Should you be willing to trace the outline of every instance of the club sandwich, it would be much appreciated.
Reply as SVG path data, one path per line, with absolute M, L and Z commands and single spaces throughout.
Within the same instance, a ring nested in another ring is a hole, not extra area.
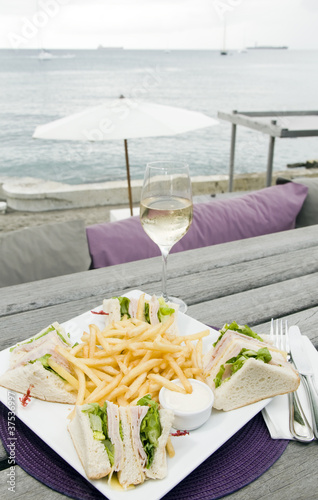
M 204 369 L 207 383 L 214 392 L 214 408 L 221 410 L 228 411 L 265 399 L 297 390 L 300 382 L 298 373 L 286 360 L 286 352 L 280 350 L 273 345 L 265 341 L 259 336 L 247 335 L 238 329 L 234 331 L 225 327 L 218 340 L 204 358 Z
M 130 298 L 123 296 L 115 297 L 103 300 L 103 310 L 106 314 L 106 326 L 114 321 L 119 321 L 125 317 L 130 318 L 135 318 L 153 325 L 164 323 L 172 317 L 173 321 L 172 325 L 168 328 L 168 332 L 171 333 L 177 334 L 177 317 L 179 305 L 171 302 L 165 302 L 163 297 L 152 296 L 150 300 L 145 300 L 145 294 L 141 294 L 139 298 Z
M 156 402 L 152 401 L 150 394 L 139 400 L 136 406 L 126 407 L 118 406 L 106 401 L 102 407 L 94 403 L 80 406 L 76 406 L 75 416 L 68 426 L 69 431 L 75 447 L 88 479 L 99 479 L 107 476 L 111 479 L 112 473 L 117 472 L 118 481 L 124 488 L 143 483 L 146 478 L 160 479 L 166 476 L 167 472 L 166 447 L 173 419 L 173 411 L 160 409 Z
M 10 350 L 10 369 L 0 376 L 0 386 L 24 394 L 29 390 L 30 396 L 47 401 L 63 403 L 75 403 L 76 399 L 76 394 L 68 389 L 68 385 L 64 379 L 50 366 L 50 360 L 54 362 L 68 372 L 70 372 L 70 368 L 67 360 L 56 351 L 56 346 L 70 347 L 69 339 L 60 323 L 54 322 L 36 335 L 25 341 L 14 346 Z

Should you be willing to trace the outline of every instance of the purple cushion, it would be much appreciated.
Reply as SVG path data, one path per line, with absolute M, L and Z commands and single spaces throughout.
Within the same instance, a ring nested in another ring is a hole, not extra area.
M 252 193 L 231 199 L 219 200 L 194 205 L 193 222 L 187 234 L 172 248 L 171 253 L 267 234 L 295 228 L 296 217 L 302 206 L 308 192 L 308 188 L 302 184 L 288 183 L 287 184 L 268 187 Z M 92 261 L 92 268 L 98 268 L 158 256 L 160 252 L 156 244 L 152 242 L 143 230 L 138 216 L 129 218 L 118 222 L 99 224 L 87 227 L 87 235 Z

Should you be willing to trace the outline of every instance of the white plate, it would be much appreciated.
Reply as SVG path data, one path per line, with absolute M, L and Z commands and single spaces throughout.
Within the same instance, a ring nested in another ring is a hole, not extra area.
M 147 499 L 157 500 L 161 498 L 186 477 L 268 404 L 269 399 L 229 412 L 218 411 L 213 409 L 210 419 L 201 428 L 191 431 L 189 435 L 171 438 L 176 452 L 173 459 L 168 459 L 168 476 L 162 480 L 148 480 L 144 483 L 127 491 L 113 490 L 107 483 L 107 479 L 95 480 L 90 482 L 110 500 L 149 500 Z M 16 415 L 46 443 L 82 475 L 86 478 L 84 470 L 77 455 L 67 429 L 67 417 L 72 409 L 72 405 L 45 402 L 33 398 L 27 407 L 23 407 L 17 396 L 16 403 Z M 71 337 L 72 342 L 78 342 L 84 330 L 88 331 L 88 324 L 94 323 L 103 328 L 105 320 L 103 316 L 95 315 L 88 311 L 87 312 L 62 324 Z M 179 313 L 178 325 L 180 333 L 184 335 L 192 334 L 204 330 L 206 326 L 184 314 Z M 0 375 L 8 369 L 10 352 L 6 349 L 0 352 Z M 204 339 L 203 345 L 205 352 L 216 339 L 219 333 L 210 328 L 211 334 Z M 0 387 L 0 400 L 8 407 L 8 390 Z M 138 297 L 142 292 L 136 290 L 125 295 L 130 297 L 134 296 Z M 93 310 L 98 311 L 102 309 L 100 305 Z

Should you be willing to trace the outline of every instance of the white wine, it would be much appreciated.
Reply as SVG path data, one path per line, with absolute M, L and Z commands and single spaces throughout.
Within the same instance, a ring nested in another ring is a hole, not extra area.
M 141 201 L 140 208 L 140 217 L 143 228 L 150 238 L 160 247 L 170 248 L 185 235 L 192 221 L 193 207 L 191 200 L 174 196 L 159 196 L 147 198 Z

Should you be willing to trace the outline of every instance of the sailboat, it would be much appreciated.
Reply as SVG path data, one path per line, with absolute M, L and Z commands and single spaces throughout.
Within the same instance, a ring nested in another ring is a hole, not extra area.
M 223 36 L 223 46 L 220 52 L 220 55 L 227 55 L 228 53 L 226 49 L 226 19 L 224 15 L 224 19 Z

